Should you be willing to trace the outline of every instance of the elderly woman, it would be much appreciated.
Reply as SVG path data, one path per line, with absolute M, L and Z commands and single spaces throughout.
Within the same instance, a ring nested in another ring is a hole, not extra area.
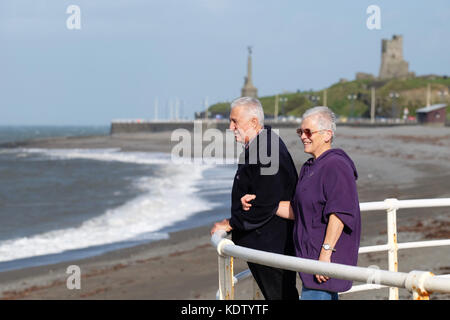
M 359 204 L 356 184 L 357 174 L 354 163 L 344 151 L 331 146 L 336 129 L 334 113 L 328 108 L 320 106 L 309 109 L 305 112 L 301 126 L 297 131 L 304 147 L 304 152 L 313 155 L 302 166 L 299 176 L 293 201 L 281 201 L 277 212 L 279 216 L 295 220 L 294 235 L 294 240 L 297 257 L 356 266 L 360 241 L 361 226 Z M 338 292 L 348 291 L 352 285 L 351 281 L 331 278 L 321 275 L 313 275 L 300 272 L 303 285 L 301 298 L 317 300 L 338 300 Z M 245 195 L 241 200 L 245 211 L 252 205 L 248 202 L 254 199 L 255 195 Z

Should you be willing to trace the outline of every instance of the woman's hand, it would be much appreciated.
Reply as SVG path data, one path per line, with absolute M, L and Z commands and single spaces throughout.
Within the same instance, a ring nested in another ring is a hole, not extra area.
M 249 202 L 256 198 L 256 195 L 252 194 L 247 194 L 242 197 L 241 196 L 241 201 L 242 207 L 244 211 L 249 211 L 252 204 Z
M 330 263 L 331 261 L 331 256 L 332 252 L 329 250 L 324 250 L 322 247 L 320 255 L 318 260 L 321 261 Z M 320 275 L 316 274 L 315 277 L 318 282 L 319 283 L 323 283 L 329 280 L 329 277 L 322 275 Z
M 334 248 L 336 244 L 342 233 L 344 226 L 344 224 L 335 213 L 330 214 L 325 236 L 324 243 L 328 244 Z M 318 261 L 331 262 L 331 257 L 333 250 L 325 250 L 322 246 Z M 317 281 L 320 283 L 326 282 L 330 278 L 322 275 L 315 275 Z

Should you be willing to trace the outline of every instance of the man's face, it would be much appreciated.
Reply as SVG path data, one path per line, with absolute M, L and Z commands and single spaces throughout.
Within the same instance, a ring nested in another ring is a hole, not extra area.
M 246 114 L 243 107 L 237 106 L 231 110 L 230 117 L 230 122 L 229 129 L 233 131 L 236 141 L 244 144 L 249 142 L 249 140 L 253 138 L 257 133 L 254 123 L 254 118 Z

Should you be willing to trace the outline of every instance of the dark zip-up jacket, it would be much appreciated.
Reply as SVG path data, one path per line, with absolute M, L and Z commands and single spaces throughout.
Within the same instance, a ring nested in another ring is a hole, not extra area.
M 290 153 L 282 140 L 269 126 L 265 127 L 249 145 L 242 154 L 234 180 L 232 191 L 232 202 L 230 224 L 232 228 L 232 239 L 236 244 L 255 249 L 284 254 L 293 255 L 293 221 L 281 218 L 276 213 L 280 201 L 290 201 L 294 194 L 298 175 Z M 240 199 L 246 194 L 255 194 L 256 198 L 251 202 L 252 206 L 249 211 L 243 211 Z M 264 157 L 269 156 L 270 162 Z

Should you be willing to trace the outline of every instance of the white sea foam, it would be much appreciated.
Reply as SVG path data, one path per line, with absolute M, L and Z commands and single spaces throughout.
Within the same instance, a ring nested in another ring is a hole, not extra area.
M 52 159 L 56 160 L 67 159 L 85 159 L 103 161 L 115 161 L 128 163 L 145 164 L 166 164 L 170 162 L 170 155 L 166 153 L 148 152 L 122 152 L 120 148 L 90 149 L 45 149 L 31 148 L 29 149 L 16 149 L 21 153 L 38 154 L 43 156 L 43 159 Z
M 141 164 L 159 164 L 157 175 L 139 178 L 135 183 L 144 193 L 121 206 L 108 210 L 103 214 L 84 222 L 78 227 L 55 230 L 27 237 L 6 240 L 0 242 L 0 261 L 8 261 L 35 256 L 59 253 L 69 250 L 78 249 L 132 240 L 155 239 L 167 238 L 168 234 L 161 230 L 187 218 L 195 213 L 212 208 L 214 204 L 209 203 L 195 194 L 198 190 L 197 185 L 202 179 L 204 171 L 212 166 L 201 164 L 194 164 L 176 165 L 171 162 L 170 155 L 159 153 L 131 152 L 122 152 L 118 149 L 63 150 L 37 149 L 21 149 L 22 153 L 37 153 L 52 159 L 88 159 L 104 161 L 117 161 Z

